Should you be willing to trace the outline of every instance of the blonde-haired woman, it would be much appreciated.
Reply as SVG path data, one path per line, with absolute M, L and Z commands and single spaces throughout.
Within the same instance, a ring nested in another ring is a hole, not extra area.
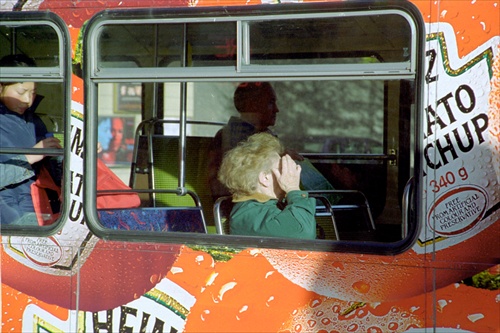
M 315 199 L 309 197 L 307 192 L 299 190 L 301 167 L 288 155 L 282 156 L 284 151 L 283 147 L 277 138 L 267 133 L 259 133 L 251 136 L 245 141 L 241 142 L 225 155 L 218 175 L 219 180 L 232 192 L 234 206 L 230 215 L 230 226 L 231 234 L 312 239 L 316 238 L 315 205 Z

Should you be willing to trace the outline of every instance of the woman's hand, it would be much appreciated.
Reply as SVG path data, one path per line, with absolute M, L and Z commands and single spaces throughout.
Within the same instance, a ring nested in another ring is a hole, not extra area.
M 50 137 L 40 141 L 31 148 L 56 148 L 61 149 L 62 147 L 60 144 L 60 140 L 54 137 Z M 33 164 L 40 161 L 41 160 L 46 156 L 42 155 L 33 155 L 29 154 L 31 155 L 26 155 L 26 157 L 27 161 L 31 164 Z
M 276 178 L 276 180 L 281 189 L 286 193 L 293 190 L 300 190 L 300 177 L 301 169 L 300 165 L 296 164 L 294 160 L 287 154 L 281 158 L 281 168 L 279 169 L 277 168 L 272 170 Z
M 48 137 L 38 142 L 33 148 L 55 148 L 62 149 L 62 147 L 58 138 L 52 137 Z

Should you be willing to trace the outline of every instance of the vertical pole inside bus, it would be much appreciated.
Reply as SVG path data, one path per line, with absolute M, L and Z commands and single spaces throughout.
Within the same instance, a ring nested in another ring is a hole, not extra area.
M 185 187 L 185 170 L 186 148 L 186 120 L 187 110 L 186 111 L 187 96 L 186 95 L 187 91 L 186 87 L 187 83 L 184 81 L 180 83 L 180 102 L 179 141 L 179 167 L 178 190 L 180 195 L 184 195 L 187 193 L 187 189 Z M 187 61 L 187 25 L 185 22 L 183 25 L 183 43 L 181 59 L 181 67 L 186 67 Z

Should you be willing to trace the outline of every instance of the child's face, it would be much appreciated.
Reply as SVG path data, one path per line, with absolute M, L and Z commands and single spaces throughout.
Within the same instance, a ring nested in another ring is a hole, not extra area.
M 34 82 L 22 82 L 13 84 L 9 85 L 4 85 L 0 84 L 0 101 L 10 110 L 17 113 L 22 115 L 33 103 L 34 99 L 36 95 L 36 87 Z

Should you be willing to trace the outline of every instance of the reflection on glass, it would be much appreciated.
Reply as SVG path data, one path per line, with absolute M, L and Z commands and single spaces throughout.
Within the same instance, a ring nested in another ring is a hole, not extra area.
M 323 154 L 323 159 L 310 158 L 309 162 L 332 187 L 316 199 L 317 236 L 321 239 L 373 239 L 373 223 L 400 223 L 400 214 L 394 215 L 385 203 L 400 195 L 388 185 L 389 180 L 397 184 L 398 167 L 390 167 L 384 157 L 388 144 L 390 149 L 407 149 L 408 144 L 397 140 L 407 140 L 398 127 L 410 114 L 398 106 L 403 81 L 359 80 L 344 81 L 326 80 L 268 82 L 274 90 L 273 99 L 277 109 L 275 125 L 268 127 L 289 149 L 302 154 Z M 138 136 L 131 140 L 130 153 L 134 144 L 138 152 L 113 170 L 124 182 L 141 191 L 141 208 L 132 207 L 126 212 L 110 209 L 100 211 L 101 224 L 112 229 L 199 232 L 197 228 L 205 223 L 208 230 L 214 232 L 214 217 L 211 210 L 217 197 L 208 185 L 210 175 L 218 172 L 212 169 L 210 153 L 217 131 L 232 119 L 242 117 L 234 103 L 234 93 L 243 82 L 188 82 L 186 86 L 186 108 L 187 122 L 186 155 L 183 184 L 192 194 L 181 196 L 174 194 L 179 185 L 179 109 L 181 105 L 181 82 L 169 82 L 164 84 L 136 83 L 143 88 L 143 104 L 147 105 L 152 91 L 157 87 L 160 98 L 157 105 L 159 118 L 152 122 L 143 123 Z M 119 101 L 110 97 L 117 84 L 100 84 L 99 115 L 103 125 L 116 118 L 135 117 L 134 129 L 139 125 L 138 114 L 131 112 L 120 114 L 115 104 Z M 266 96 L 256 96 L 252 101 L 260 103 L 260 108 L 266 108 Z M 155 115 L 146 107 L 144 117 L 149 120 Z M 131 225 L 130 218 L 130 214 L 141 217 Z M 335 212 L 336 225 L 332 223 L 331 212 Z M 112 133 L 100 127 L 99 134 Z M 390 98 L 392 107 L 386 107 Z M 373 155 L 382 157 L 374 160 Z M 185 224 L 177 224 L 181 219 Z
M 261 21 L 249 23 L 250 29 L 250 64 L 278 65 L 305 64 L 342 64 L 384 62 L 403 62 L 408 61 L 411 38 L 411 32 L 408 22 L 402 17 L 398 15 L 346 17 Z
M 126 24 L 105 26 L 100 33 L 99 43 L 101 60 L 99 66 L 104 68 L 115 67 L 188 67 L 213 66 L 226 66 L 235 64 L 236 54 L 236 24 L 232 22 L 224 22 L 220 23 L 161 24 L 141 25 Z
M 36 61 L 38 67 L 54 67 L 59 66 L 59 50 L 60 42 L 57 34 L 53 27 L 46 25 L 32 25 L 8 26 L 0 25 L 0 53 L 0 57 L 4 56 L 6 52 L 10 52 L 10 50 L 15 49 L 16 53 L 28 55 Z

